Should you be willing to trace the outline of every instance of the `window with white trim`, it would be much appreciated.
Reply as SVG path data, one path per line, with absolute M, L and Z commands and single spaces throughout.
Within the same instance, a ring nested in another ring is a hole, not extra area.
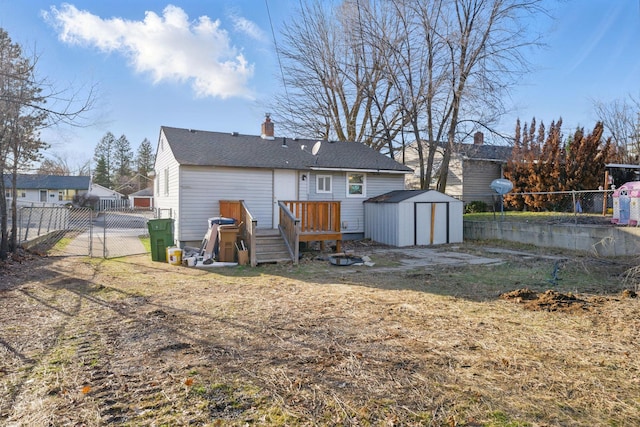
M 347 187 L 347 197 L 366 197 L 366 175 L 362 173 L 347 173 L 347 181 L 346 179 Z
M 332 191 L 332 184 L 331 175 L 318 175 L 316 178 L 316 193 L 331 193 Z

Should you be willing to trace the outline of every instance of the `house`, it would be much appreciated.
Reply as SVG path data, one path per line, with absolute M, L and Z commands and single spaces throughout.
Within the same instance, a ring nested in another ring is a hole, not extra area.
M 364 201 L 371 197 L 404 188 L 404 176 L 412 170 L 363 144 L 351 142 L 316 141 L 274 136 L 274 125 L 267 114 L 260 136 L 255 136 L 169 127 L 163 126 L 160 131 L 154 170 L 155 174 L 154 198 L 157 209 L 170 210 L 174 219 L 175 241 L 181 245 L 199 245 L 207 228 L 209 218 L 228 215 L 233 211 L 237 220 L 247 226 L 250 221 L 258 230 L 279 230 L 282 235 L 295 232 L 295 227 L 300 228 L 294 241 L 285 242 L 292 258 L 297 261 L 297 241 L 330 240 L 342 240 L 362 237 L 364 233 Z M 242 211 L 251 215 L 240 214 L 238 204 L 229 212 L 226 201 L 242 202 Z M 291 225 L 282 224 L 291 218 Z M 251 242 L 251 236 L 242 235 Z
M 75 196 L 85 195 L 89 190 L 90 184 L 90 176 L 68 176 L 48 175 L 26 174 L 18 174 L 16 183 L 17 197 L 17 203 L 23 205 L 35 203 L 43 203 L 59 205 L 64 205 L 73 202 Z M 4 178 L 5 189 L 7 198 L 11 198 L 12 176 L 5 173 Z
M 490 187 L 491 182 L 496 179 L 503 178 L 503 169 L 512 152 L 512 147 L 484 144 L 484 135 L 478 131 L 474 136 L 474 144 L 460 143 L 455 144 L 450 160 L 447 182 L 446 194 L 463 200 L 465 204 L 474 201 L 482 201 L 491 205 L 494 201 L 494 193 Z M 407 176 L 407 188 L 419 188 L 419 167 L 417 151 L 414 144 L 407 147 L 405 153 L 405 163 L 417 172 Z M 442 151 L 438 150 L 434 162 L 434 169 L 437 170 L 440 166 L 442 159 Z
M 128 196 L 129 201 L 129 205 L 134 209 L 146 209 L 150 210 L 154 208 L 153 197 L 153 187 L 149 187 L 133 193 Z
M 430 245 L 453 243 L 459 243 L 463 241 L 463 202 L 457 199 L 434 190 L 397 190 L 365 200 L 365 237 L 381 243 L 397 246 Z
M 99 210 L 118 209 L 129 208 L 129 201 L 125 195 L 116 191 L 95 183 L 91 182 L 87 196 L 97 199 L 95 209 Z

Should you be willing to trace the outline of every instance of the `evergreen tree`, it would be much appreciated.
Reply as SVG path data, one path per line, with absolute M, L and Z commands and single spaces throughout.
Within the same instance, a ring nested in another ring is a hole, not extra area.
M 616 160 L 614 147 L 610 140 L 602 142 L 603 128 L 602 123 L 597 123 L 592 133 L 585 135 L 581 127 L 565 142 L 561 130 L 562 119 L 552 123 L 548 132 L 542 123 L 538 126 L 537 135 L 535 129 L 535 118 L 529 127 L 525 122 L 521 135 L 519 120 L 516 125 L 516 133 L 512 155 L 505 167 L 505 177 L 514 183 L 514 193 L 530 192 L 535 193 L 597 189 L 604 173 L 605 164 Z M 559 204 L 564 200 L 562 196 L 546 194 L 528 194 L 521 197 L 509 193 L 504 199 L 507 206 L 517 209 L 530 209 L 534 211 L 567 209 Z
M 113 158 L 113 163 L 116 180 L 116 182 L 122 183 L 128 181 L 132 175 L 132 165 L 133 153 L 129 141 L 123 133 L 114 143 Z
M 152 146 L 149 140 L 145 137 L 138 148 L 136 156 L 136 169 L 138 176 L 138 185 L 139 189 L 148 187 L 153 182 L 147 178 L 149 173 L 153 168 L 155 159 Z
M 571 142 L 567 147 L 566 160 L 567 179 L 566 180 L 566 190 L 581 190 L 598 188 L 602 181 L 602 177 L 605 166 L 610 160 L 613 150 L 611 138 L 602 143 L 602 138 L 604 131 L 604 127 L 602 122 L 598 122 L 590 134 L 584 135 L 584 128 L 578 128 L 575 133 Z
M 107 188 L 111 188 L 112 184 L 109 175 L 106 161 L 104 157 L 100 157 L 97 161 L 97 164 L 94 173 L 93 178 L 93 182 Z
M 102 160 L 103 164 L 101 168 L 105 169 L 100 173 L 104 176 L 103 182 L 112 182 L 113 170 L 113 161 L 114 155 L 115 137 L 111 132 L 107 132 L 96 146 L 94 152 L 94 160 L 97 164 Z

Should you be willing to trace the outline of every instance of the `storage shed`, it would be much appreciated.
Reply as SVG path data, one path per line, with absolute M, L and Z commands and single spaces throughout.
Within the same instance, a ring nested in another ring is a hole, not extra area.
M 451 243 L 458 243 L 463 241 L 463 202 L 459 200 L 434 190 L 396 190 L 364 201 L 365 221 L 365 238 L 369 238 L 377 242 L 395 246 L 431 245 Z

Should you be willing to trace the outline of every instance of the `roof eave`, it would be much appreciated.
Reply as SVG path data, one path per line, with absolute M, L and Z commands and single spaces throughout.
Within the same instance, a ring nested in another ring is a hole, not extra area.
M 348 172 L 352 172 L 375 173 L 402 174 L 409 174 L 414 172 L 411 170 L 399 170 L 377 169 L 368 169 L 346 168 L 322 167 L 311 166 L 310 169 L 316 171 L 325 171 Z

